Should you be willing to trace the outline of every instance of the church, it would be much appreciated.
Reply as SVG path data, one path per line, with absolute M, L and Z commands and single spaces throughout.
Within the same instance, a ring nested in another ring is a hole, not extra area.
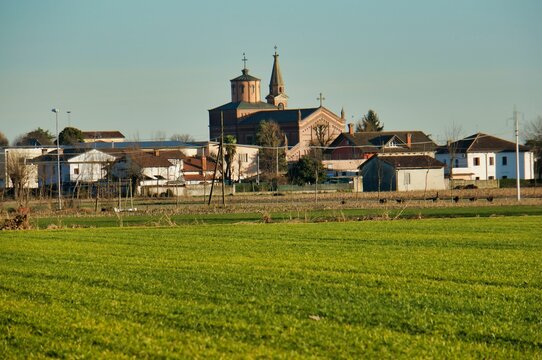
M 269 93 L 265 98 L 265 103 L 261 98 L 261 80 L 249 74 L 246 64 L 247 58 L 243 57 L 244 67 L 241 75 L 231 80 L 231 101 L 223 105 L 209 110 L 209 127 L 211 140 L 218 140 L 221 135 L 221 122 L 223 122 L 224 135 L 233 135 L 237 140 L 238 144 L 252 145 L 256 143 L 260 123 L 264 121 L 272 121 L 277 123 L 284 134 L 285 138 L 283 144 L 287 149 L 286 156 L 288 161 L 296 161 L 302 156 L 310 152 L 310 146 L 324 146 L 329 144 L 344 131 L 346 123 L 344 111 L 338 116 L 322 105 L 322 99 L 320 95 L 320 106 L 315 108 L 300 108 L 292 109 L 288 108 L 288 97 L 285 90 L 285 85 L 279 64 L 279 56 L 275 49 L 274 58 L 269 85 Z

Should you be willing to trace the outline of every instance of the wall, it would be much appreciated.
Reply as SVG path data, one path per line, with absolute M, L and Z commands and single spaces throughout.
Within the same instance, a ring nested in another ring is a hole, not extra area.
M 447 188 L 444 179 L 444 171 L 443 167 L 438 169 L 406 169 L 397 171 L 397 191 L 429 190 L 441 190 Z

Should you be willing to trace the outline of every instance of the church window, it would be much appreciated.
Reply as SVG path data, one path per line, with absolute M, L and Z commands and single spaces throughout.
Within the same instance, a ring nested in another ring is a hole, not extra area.
M 283 103 L 279 103 L 278 105 L 278 109 L 280 110 L 284 110 L 284 104 Z
M 255 86 L 253 85 L 251 85 L 251 91 L 253 95 L 255 91 Z
M 241 85 L 241 92 L 243 95 L 244 91 L 244 85 Z
M 279 87 L 279 93 L 282 93 L 283 92 L 283 88 L 281 87 Z

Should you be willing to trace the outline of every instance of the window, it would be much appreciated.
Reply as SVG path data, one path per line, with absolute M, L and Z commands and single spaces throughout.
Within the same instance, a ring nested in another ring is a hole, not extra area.
M 239 154 L 239 161 L 244 162 L 248 162 L 248 154 Z
M 475 157 L 474 159 L 473 157 L 473 165 L 476 166 L 480 166 L 480 159 L 479 157 Z
M 243 95 L 244 91 L 244 85 L 241 85 L 241 92 Z
M 79 174 L 79 168 L 74 168 L 74 174 L 77 175 Z
M 480 177 L 477 176 L 475 179 L 476 180 L 480 180 Z
M 492 166 L 494 165 L 494 157 L 489 157 L 489 165 Z
M 459 160 L 457 159 L 455 159 L 455 163 L 454 167 L 459 167 Z
M 489 180 L 493 180 L 494 178 L 494 176 L 489 176 L 488 178 Z
M 503 166 L 507 166 L 508 162 L 507 160 L 507 156 L 503 156 L 502 159 L 502 164 Z
M 255 86 L 253 85 L 251 85 L 251 91 L 253 95 L 255 91 Z

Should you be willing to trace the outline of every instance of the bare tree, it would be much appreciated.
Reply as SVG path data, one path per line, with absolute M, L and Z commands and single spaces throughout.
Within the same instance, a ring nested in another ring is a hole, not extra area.
M 192 135 L 184 133 L 179 133 L 171 136 L 170 139 L 172 141 L 178 141 L 186 143 L 189 142 L 194 142 L 195 140 L 195 139 Z
M 453 197 L 454 179 L 454 168 L 457 157 L 457 154 L 459 143 L 458 141 L 461 135 L 462 131 L 461 126 L 453 123 L 445 128 L 446 146 L 450 161 L 448 165 L 449 167 L 449 177 L 451 193 L 451 197 Z
M 26 164 L 26 158 L 19 154 L 12 152 L 8 152 L 6 155 L 6 164 L 7 174 L 13 186 L 14 192 L 14 197 L 21 205 L 24 198 L 28 202 L 29 188 L 29 182 L 32 170 L 30 166 Z

